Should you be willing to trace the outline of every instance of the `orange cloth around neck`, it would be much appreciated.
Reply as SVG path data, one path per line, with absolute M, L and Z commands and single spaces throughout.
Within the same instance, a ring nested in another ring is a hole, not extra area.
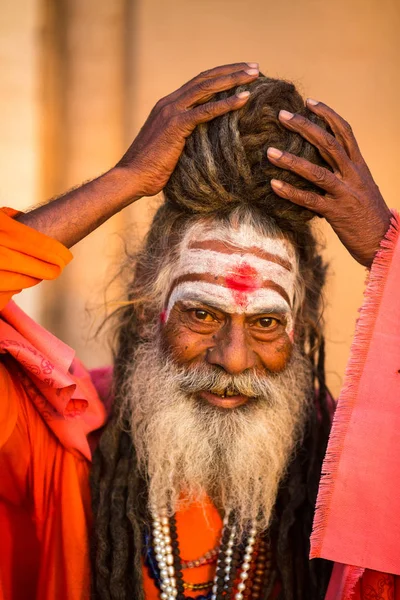
M 187 508 L 177 513 L 176 517 L 179 546 L 182 560 L 194 560 L 200 557 L 213 548 L 218 545 L 222 529 L 222 520 L 216 508 L 208 499 L 202 504 L 194 504 Z M 215 572 L 215 563 L 208 565 L 204 565 L 200 567 L 183 570 L 183 580 L 190 583 L 201 583 L 213 580 Z M 146 600 L 159 600 L 159 592 L 149 574 L 147 568 L 143 565 L 143 578 Z M 187 596 L 196 596 L 201 594 L 201 592 L 194 592 L 192 593 L 188 590 Z M 207 589 L 204 594 L 209 593 Z

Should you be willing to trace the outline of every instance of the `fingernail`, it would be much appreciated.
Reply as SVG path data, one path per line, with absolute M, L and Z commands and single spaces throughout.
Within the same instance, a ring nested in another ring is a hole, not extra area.
M 279 158 L 281 157 L 283 153 L 279 150 L 273 147 L 269 147 L 267 151 L 267 155 L 273 158 Z
M 308 102 L 306 103 L 312 106 L 315 106 L 319 104 L 319 102 L 311 98 L 308 98 L 306 102 Z
M 284 120 L 289 120 L 293 118 L 294 114 L 290 112 L 285 110 L 281 110 L 279 113 L 279 117 Z
M 247 63 L 249 67 L 254 68 L 258 70 L 259 66 L 259 63 L 255 62 L 249 62 Z
M 283 183 L 280 181 L 275 179 L 271 179 L 271 185 L 277 188 L 281 189 L 283 187 Z
M 250 68 L 252 69 L 247 69 L 245 72 L 249 75 L 255 75 L 259 73 L 259 70 L 256 68 Z
M 243 92 L 239 92 L 235 95 L 239 98 L 245 98 L 249 96 L 250 94 L 250 92 L 248 91 L 241 91 Z

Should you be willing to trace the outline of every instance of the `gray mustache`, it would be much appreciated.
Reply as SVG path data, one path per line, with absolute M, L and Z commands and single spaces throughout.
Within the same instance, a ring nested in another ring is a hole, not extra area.
M 213 367 L 212 366 L 201 366 L 183 369 L 177 374 L 176 382 L 182 391 L 190 394 L 207 391 L 221 395 L 227 391 L 253 398 L 261 396 L 268 396 L 273 388 L 273 383 L 274 375 L 261 375 L 254 372 L 247 372 L 236 375 L 231 375 Z

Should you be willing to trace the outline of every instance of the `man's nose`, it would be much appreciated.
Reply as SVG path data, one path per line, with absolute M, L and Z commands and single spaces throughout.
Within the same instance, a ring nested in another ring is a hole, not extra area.
M 207 361 L 211 364 L 221 366 L 228 374 L 236 375 L 241 373 L 256 366 L 256 358 L 254 352 L 249 346 L 246 336 L 246 330 L 241 326 L 232 326 L 227 330 L 223 329 L 214 340 L 215 344 L 207 351 Z

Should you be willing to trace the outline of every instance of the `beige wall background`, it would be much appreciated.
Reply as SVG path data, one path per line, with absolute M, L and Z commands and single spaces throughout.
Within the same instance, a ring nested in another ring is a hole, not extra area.
M 258 61 L 263 72 L 294 81 L 303 93 L 330 104 L 351 123 L 368 164 L 389 206 L 399 208 L 397 143 L 400 133 L 400 117 L 398 112 L 400 51 L 400 0 L 283 0 L 279 1 L 200 0 L 3 0 L 0 10 L 0 202 L 23 210 L 105 171 L 115 163 L 132 140 L 155 102 L 203 69 L 234 61 Z M 144 234 L 154 208 L 154 200 L 142 199 L 132 208 L 118 215 L 73 249 L 75 259 L 57 282 L 43 284 L 35 291 L 23 292 L 18 301 L 27 311 L 72 346 L 89 367 L 106 363 L 111 359 L 104 337 L 92 339 L 95 329 L 104 316 L 104 289 L 121 260 L 121 234 L 137 240 Z M 367 273 L 347 253 L 327 225 L 321 225 L 321 237 L 326 246 L 325 254 L 331 265 L 326 295 L 328 382 L 335 394 L 339 392 Z

